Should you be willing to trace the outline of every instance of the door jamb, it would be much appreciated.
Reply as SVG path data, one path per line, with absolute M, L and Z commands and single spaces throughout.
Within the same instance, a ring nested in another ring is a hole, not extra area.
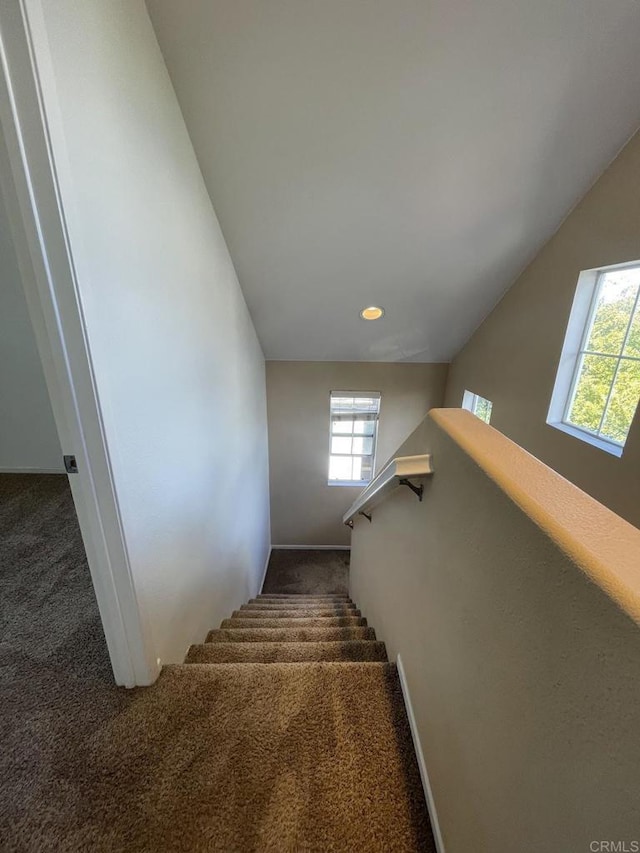
M 54 98 L 55 81 L 49 59 L 40 0 L 4 0 L 0 4 L 0 118 L 4 139 L 0 147 L 0 180 L 6 200 L 21 275 L 63 454 L 75 455 L 79 470 L 69 478 L 116 684 L 129 687 L 150 684 L 158 677 L 160 662 L 156 659 L 151 631 L 135 588 L 93 367 L 59 181 L 59 168 L 66 166 L 54 160 L 51 139 L 63 140 L 61 121 Z M 48 93 L 44 104 L 43 87 Z

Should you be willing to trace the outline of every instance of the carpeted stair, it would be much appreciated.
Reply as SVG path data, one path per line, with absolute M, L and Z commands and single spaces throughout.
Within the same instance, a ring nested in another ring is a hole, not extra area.
M 218 629 L 188 653 L 188 663 L 165 665 L 154 685 L 127 690 L 115 687 L 68 482 L 63 475 L 0 476 L 0 516 L 6 556 L 0 576 L 5 622 L 0 654 L 0 853 L 344 853 L 434 850 L 396 670 L 370 626 L 309 628 L 306 619 L 361 618 L 358 609 L 344 596 L 261 595 L 236 612 L 243 621 L 288 619 L 295 627 Z M 346 589 L 348 566 L 344 551 L 323 562 L 320 552 L 273 552 L 266 589 Z
M 208 635 L 205 643 L 190 647 L 184 666 L 165 667 L 165 675 L 176 689 L 187 691 L 195 725 L 202 725 L 203 748 L 212 750 L 202 814 L 196 817 L 202 832 L 200 850 L 240 851 L 435 851 L 396 667 L 388 661 L 385 647 L 348 597 L 341 595 L 310 596 L 269 594 L 250 600 Z

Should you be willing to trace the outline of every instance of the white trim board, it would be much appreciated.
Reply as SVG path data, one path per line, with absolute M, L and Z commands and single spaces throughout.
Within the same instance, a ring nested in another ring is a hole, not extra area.
M 364 513 L 365 509 L 371 510 L 387 497 L 389 493 L 408 480 L 421 479 L 434 473 L 432 455 L 426 454 L 398 457 L 392 458 L 358 496 L 344 515 L 342 520 L 344 524 L 351 526 L 355 517 Z
M 350 551 L 352 546 L 338 545 L 313 545 L 295 544 L 293 545 L 272 545 L 272 550 L 341 550 Z
M 402 692 L 413 742 L 432 827 L 437 853 L 446 853 L 439 824 L 433 793 L 431 787 L 412 705 L 405 673 L 400 654 L 397 655 L 397 668 Z
M 258 587 L 258 594 L 261 594 L 263 589 L 266 577 L 273 548 L 270 545 L 268 552 L 263 571 L 260 583 Z
M 116 683 L 128 687 L 153 683 L 159 671 L 150 629 L 137 596 L 122 525 L 109 452 L 104 435 L 102 411 L 97 393 L 67 226 L 68 209 L 63 206 L 61 187 L 71 184 L 65 154 L 66 142 L 58 105 L 56 87 L 42 11 L 42 0 L 20 0 L 0 4 L 0 120 L 4 137 L 0 149 L 0 179 L 7 202 L 11 231 L 16 250 L 21 276 L 63 454 L 75 455 L 79 471 L 69 479 Z

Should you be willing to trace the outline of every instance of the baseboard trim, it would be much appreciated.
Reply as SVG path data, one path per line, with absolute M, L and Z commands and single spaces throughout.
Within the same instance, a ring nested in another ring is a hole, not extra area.
M 272 551 L 272 547 L 270 545 L 267 555 L 259 587 L 258 588 L 258 594 L 261 594 L 263 589 L 266 576 Z
M 278 545 L 273 545 L 271 550 L 341 550 L 350 551 L 352 546 L 338 545 L 314 545 L 296 544 L 292 545 L 280 544 Z
M 412 738 L 417 759 L 433 832 L 437 853 L 445 853 L 445 849 L 440 828 L 434 799 L 418 732 L 405 673 L 400 654 L 397 655 L 397 668 Z
M 28 467 L 0 467 L 0 474 L 66 474 L 65 470 L 60 468 L 50 468 Z

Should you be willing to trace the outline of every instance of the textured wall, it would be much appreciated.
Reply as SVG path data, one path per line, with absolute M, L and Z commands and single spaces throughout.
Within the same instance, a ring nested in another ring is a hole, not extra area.
M 615 160 L 489 316 L 451 364 L 445 405 L 460 406 L 465 388 L 480 394 L 493 402 L 492 424 L 546 463 L 636 526 L 640 526 L 640 409 L 636 414 L 622 458 L 618 458 L 545 424 L 564 337 L 580 270 L 640 259 L 640 137 L 638 133 Z
M 272 530 L 273 545 L 349 545 L 349 531 L 342 523 L 342 517 L 360 491 L 359 487 L 331 486 L 327 485 L 329 440 L 329 395 L 332 390 L 380 391 L 382 395 L 376 461 L 378 471 L 431 407 L 441 406 L 448 364 L 402 364 L 347 362 L 275 362 L 267 361 L 267 374 Z
M 372 523 L 356 518 L 351 553 L 350 592 L 393 656 L 401 654 L 447 853 L 550 853 L 589 850 L 591 841 L 603 839 L 636 840 L 640 817 L 636 783 L 640 754 L 640 631 L 637 625 L 554 544 L 445 432 L 428 419 L 399 452 L 433 452 L 436 471 L 420 504 L 408 490 L 398 490 L 374 510 Z M 545 473 L 518 477 L 529 465 L 508 468 L 520 496 L 527 495 L 528 485 Z
M 57 92 L 45 106 L 60 112 L 65 137 L 55 136 L 54 150 L 107 441 L 133 577 L 141 609 L 151 627 L 158 655 L 165 663 L 182 659 L 189 644 L 203 639 L 207 629 L 258 589 L 269 548 L 268 472 L 264 360 L 143 1 L 59 0 L 41 5 L 51 53 L 35 57 L 44 69 L 50 61 Z

